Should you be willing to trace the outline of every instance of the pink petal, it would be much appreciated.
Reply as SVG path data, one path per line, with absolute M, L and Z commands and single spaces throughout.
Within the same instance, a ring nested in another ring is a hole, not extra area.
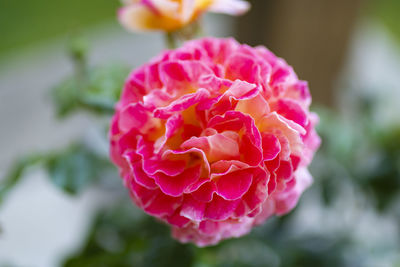
M 162 159 L 156 156 L 154 158 L 148 159 L 143 160 L 143 170 L 149 175 L 153 175 L 157 173 L 162 173 L 166 175 L 173 176 L 177 175 L 181 173 L 185 170 L 186 165 L 186 161 L 184 160 L 178 160 Z
M 188 218 L 181 216 L 181 212 L 180 209 L 177 209 L 172 216 L 168 216 L 167 219 L 168 223 L 174 226 L 179 227 L 183 227 L 187 226 L 190 222 L 190 221 Z
M 231 87 L 223 94 L 227 96 L 235 98 L 237 100 L 248 99 L 253 97 L 257 95 L 259 91 L 259 89 L 256 84 L 249 83 L 245 81 L 237 80 L 235 80 Z
M 160 79 L 166 87 L 168 92 L 177 94 L 180 92 L 184 93 L 190 90 L 190 83 L 196 84 L 196 81 L 199 81 L 202 76 L 206 76 L 213 75 L 213 71 L 204 63 L 199 61 L 172 61 L 159 64 Z
M 293 128 L 294 126 L 289 123 L 283 117 L 279 115 L 274 111 L 267 116 L 262 119 L 258 127 L 260 131 L 264 132 L 273 131 L 279 130 L 288 140 L 290 145 L 290 149 L 293 154 L 300 155 L 303 148 L 303 143 L 301 139 L 301 132 L 298 131 L 304 128 L 298 129 Z
M 259 94 L 255 97 L 250 99 L 246 99 L 238 102 L 238 103 L 235 109 L 236 110 L 242 113 L 250 115 L 256 122 L 260 120 L 263 117 L 267 115 L 270 111 L 269 105 L 265 98 Z
M 253 171 L 253 179 L 252 183 L 250 187 L 242 199 L 245 209 L 241 211 L 246 215 L 255 209 L 263 203 L 266 199 L 268 195 L 268 189 L 269 175 L 264 169 L 258 168 Z
M 170 117 L 169 117 L 165 125 L 165 134 L 155 142 L 154 147 L 154 153 L 158 153 L 163 149 L 166 144 L 168 140 L 178 133 L 181 128 L 183 124 L 183 118 L 181 114 L 176 114 Z
M 239 157 L 239 147 L 237 142 L 231 138 L 227 137 L 223 134 L 215 134 L 215 135 L 204 137 L 193 137 L 185 142 L 180 146 L 184 149 L 192 148 L 193 147 L 203 150 L 205 153 L 209 162 L 214 162 L 220 160 L 226 160 L 235 159 Z
M 130 103 L 139 102 L 143 97 L 146 93 L 145 85 L 143 80 L 142 80 L 144 77 L 142 72 L 136 72 L 130 75 L 132 76 L 127 81 L 125 84 L 124 88 L 121 95 L 121 100 L 119 104 L 122 108 Z
M 192 221 L 199 222 L 203 220 L 206 206 L 206 204 L 207 203 L 198 201 L 190 195 L 186 195 L 182 207 L 180 214 L 180 215 L 185 217 L 191 220 Z
M 263 159 L 268 161 L 273 159 L 278 155 L 281 150 L 281 146 L 279 140 L 275 135 L 267 133 L 263 133 L 262 136 Z
M 212 60 L 218 64 L 224 64 L 224 63 L 227 59 L 239 46 L 239 44 L 233 38 L 221 40 L 217 40 L 214 38 L 205 38 L 201 40 L 200 41 L 202 46 L 206 51 L 208 55 Z
M 186 189 L 200 178 L 200 172 L 201 166 L 197 165 L 190 168 L 185 169 L 181 174 L 174 176 L 169 176 L 165 174 L 160 172 L 155 174 L 154 177 L 157 184 L 164 193 L 168 195 L 176 197 L 181 196 Z
M 119 119 L 119 129 L 124 132 L 129 131 L 134 128 L 143 133 L 144 133 L 153 125 L 150 120 L 150 113 L 142 104 L 138 103 L 136 104 L 131 104 L 127 106 L 121 111 Z
M 212 182 L 207 182 L 202 185 L 195 191 L 194 190 L 191 194 L 194 199 L 201 202 L 209 202 L 213 199 L 213 195 L 216 190 L 215 184 Z
M 194 105 L 206 99 L 210 96 L 210 94 L 207 89 L 200 88 L 194 93 L 185 95 L 176 100 L 171 103 L 166 107 L 159 108 L 154 111 L 154 117 L 163 119 L 167 119 L 169 117 L 175 112 L 177 112 L 185 110 Z
M 271 109 L 274 110 L 287 119 L 291 120 L 295 122 L 303 127 L 305 127 L 308 122 L 308 117 L 306 113 L 303 109 L 298 103 L 293 100 L 289 99 L 279 99 L 279 100 L 272 105 L 271 104 Z
M 300 101 L 300 103 L 302 103 L 305 108 L 308 108 L 311 103 L 311 95 L 308 88 L 308 83 L 305 81 L 299 81 L 294 84 L 289 86 L 286 91 L 284 95 L 285 97 Z
M 225 200 L 235 200 L 241 198 L 249 189 L 252 182 L 253 174 L 248 170 L 240 170 L 238 171 L 232 172 L 221 176 L 214 179 L 218 195 L 222 196 Z
M 204 215 L 205 218 L 211 220 L 224 220 L 230 217 L 236 208 L 240 201 L 241 200 L 234 200 L 232 201 L 223 199 L 223 198 L 215 194 L 211 202 L 207 203 L 207 206 Z
M 280 165 L 278 169 L 276 171 L 277 178 L 278 180 L 282 179 L 287 180 L 291 178 L 292 178 L 293 170 L 292 164 L 288 161 L 280 161 Z
M 246 163 L 252 166 L 257 166 L 262 160 L 262 151 L 261 147 L 257 146 L 254 145 L 254 143 L 249 136 L 250 135 L 243 135 L 241 144 L 240 148 L 240 152 L 242 156 L 241 160 Z
M 182 203 L 182 197 L 171 197 L 164 194 L 158 189 L 154 190 L 150 190 L 143 187 L 138 184 L 133 180 L 132 180 L 130 185 L 134 196 L 139 202 L 142 208 L 148 213 L 155 216 L 160 217 L 167 215 L 167 216 L 171 216 L 175 211 Z
M 226 68 L 226 77 L 234 81 L 238 79 L 246 81 L 252 83 L 257 82 L 257 77 L 259 73 L 257 73 L 259 67 L 256 63 L 254 58 L 248 55 L 239 53 L 235 53 L 230 56 L 227 61 L 225 66 Z
M 280 193 L 274 196 L 276 208 L 276 214 L 282 215 L 288 212 L 293 209 L 296 205 L 301 195 L 306 188 L 310 186 L 312 182 L 312 178 L 309 172 L 304 168 L 300 168 L 295 174 L 296 183 L 294 187 L 289 191 Z
M 143 170 L 141 165 L 140 158 L 137 154 L 133 152 L 129 152 L 124 155 L 130 167 L 133 177 L 138 184 L 149 189 L 153 190 L 157 188 L 157 185 L 155 183 L 154 179 L 148 176 Z

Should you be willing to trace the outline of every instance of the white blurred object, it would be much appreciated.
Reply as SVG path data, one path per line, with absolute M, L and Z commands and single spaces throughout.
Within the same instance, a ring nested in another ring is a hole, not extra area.
M 88 191 L 77 197 L 71 197 L 62 193 L 47 180 L 46 174 L 40 171 L 36 171 L 27 174 L 25 178 L 7 198 L 4 204 L 0 209 L 0 224 L 2 231 L 0 237 L 0 265 L 6 263 L 18 266 L 47 267 L 51 267 L 58 266 L 63 259 L 70 253 L 79 248 L 80 244 L 86 236 L 86 231 L 90 224 L 94 212 L 99 204 L 95 191 Z
M 377 22 L 373 21 L 362 21 L 354 35 L 347 66 L 343 72 L 343 78 L 344 88 L 350 88 L 354 91 L 349 94 L 365 95 L 374 100 L 377 109 L 374 115 L 376 122 L 383 127 L 400 123 L 400 118 L 399 114 L 400 110 L 399 104 L 400 98 L 400 52 L 398 40 L 388 32 L 386 28 Z M 343 98 L 348 97 L 348 94 L 344 93 Z

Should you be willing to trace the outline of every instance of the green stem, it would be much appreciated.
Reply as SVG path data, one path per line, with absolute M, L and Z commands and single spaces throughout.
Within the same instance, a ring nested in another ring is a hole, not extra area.
M 180 43 L 191 40 L 197 37 L 204 35 L 204 31 L 200 20 L 197 20 L 175 31 L 165 33 L 165 38 L 166 44 L 169 49 L 173 49 L 177 48 Z
M 177 44 L 178 42 L 177 37 L 175 32 L 167 32 L 165 35 L 166 44 L 169 49 L 173 49 L 177 48 Z
M 87 55 L 88 45 L 85 39 L 81 37 L 77 36 L 74 36 L 70 43 L 70 54 L 72 61 L 74 65 L 74 69 L 75 75 L 79 89 L 83 88 L 87 85 L 89 77 L 88 76 L 88 72 Z

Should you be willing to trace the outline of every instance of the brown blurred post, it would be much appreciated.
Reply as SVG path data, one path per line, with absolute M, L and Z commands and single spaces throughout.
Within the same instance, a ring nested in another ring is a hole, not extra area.
M 335 101 L 334 84 L 346 54 L 351 33 L 356 22 L 360 7 L 363 0 L 250 0 L 252 7 L 250 12 L 238 20 L 237 29 L 237 37 L 240 41 L 249 43 L 253 45 L 264 44 L 280 57 L 284 57 L 290 65 L 294 67 L 300 79 L 308 80 L 314 101 L 323 105 L 333 106 Z

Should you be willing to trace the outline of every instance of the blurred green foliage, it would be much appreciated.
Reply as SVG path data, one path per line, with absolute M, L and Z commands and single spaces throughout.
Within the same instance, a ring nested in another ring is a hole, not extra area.
M 370 0 L 368 7 L 368 13 L 370 14 L 383 23 L 384 26 L 395 36 L 398 41 L 400 41 L 400 21 L 399 17 L 400 11 L 400 1 L 396 0 Z
M 83 111 L 98 115 L 109 116 L 113 113 L 115 104 L 119 97 L 123 83 L 129 72 L 130 68 L 121 64 L 113 64 L 97 67 L 89 67 L 87 60 L 87 45 L 85 41 L 79 37 L 71 40 L 69 53 L 76 72 L 52 89 L 51 93 L 57 114 L 60 118 L 64 118 L 74 112 Z M 88 186 L 94 184 L 111 173 L 113 177 L 116 176 L 116 169 L 110 162 L 107 154 L 100 153 L 82 141 L 78 141 L 65 148 L 55 151 L 34 154 L 24 157 L 16 162 L 10 169 L 7 176 L 1 180 L 0 187 L 0 204 L 12 188 L 23 178 L 26 169 L 36 165 L 41 165 L 48 173 L 51 180 L 57 187 L 70 194 L 76 194 L 80 192 Z M 102 132 L 104 139 L 106 139 L 106 134 Z
M 121 90 L 121 86 L 128 74 L 130 69 L 126 66 L 121 64 L 112 64 L 104 66 L 87 69 L 87 75 L 83 78 L 76 75 L 68 78 L 59 85 L 55 87 L 52 93 L 53 101 L 57 110 L 57 116 L 64 117 L 73 111 L 82 110 L 82 109 L 103 115 L 111 115 L 114 110 L 114 105 L 118 99 Z
M 107 157 L 99 155 L 93 151 L 84 144 L 74 144 L 66 149 L 46 159 L 44 163 L 44 166 L 47 171 L 52 182 L 58 187 L 70 194 L 76 194 L 87 188 L 88 186 L 98 182 L 101 178 L 118 175 L 117 174 Z
M 155 222 L 152 218 L 142 215 L 138 210 L 134 208 L 129 199 L 121 197 L 118 202 L 110 208 L 99 213 L 92 226 L 88 236 L 87 242 L 81 250 L 75 255 L 67 260 L 64 265 L 68 267 L 111 266 L 129 267 L 132 266 L 153 266 L 168 267 L 170 266 L 183 267 L 191 266 L 193 262 L 193 247 L 180 244 L 173 240 L 169 236 L 169 230 L 165 225 Z
M 7 195 L 18 183 L 23 177 L 27 169 L 36 166 L 40 166 L 46 170 L 52 183 L 65 192 L 72 195 L 77 194 L 89 186 L 97 183 L 111 176 L 117 176 L 116 169 L 111 165 L 107 155 L 102 155 L 91 148 L 83 142 L 78 142 L 58 151 L 30 155 L 22 158 L 14 164 L 6 177 L 1 180 L 0 187 L 0 205 Z
M 77 36 L 71 40 L 69 48 L 69 54 L 75 70 L 74 74 L 64 80 L 52 90 L 52 96 L 57 115 L 61 118 L 66 116 L 70 113 L 77 110 L 84 110 L 103 115 L 111 115 L 114 111 L 114 106 L 118 99 L 124 82 L 131 68 L 123 64 L 118 63 L 95 67 L 89 67 L 87 55 L 88 44 L 84 38 Z
M 320 157 L 325 158 L 324 168 L 330 171 L 321 172 L 320 177 L 325 182 L 324 186 L 325 198 L 328 203 L 331 195 L 336 195 L 333 179 L 334 175 L 347 177 L 374 202 L 376 209 L 380 211 L 384 211 L 392 206 L 393 201 L 397 201 L 400 193 L 400 125 L 394 125 L 387 127 L 381 127 L 373 120 L 374 108 L 373 103 L 366 99 L 360 97 L 359 109 L 354 117 L 346 119 L 327 110 L 321 109 L 318 112 L 321 118 L 321 122 L 319 126 L 319 132 L 324 138 L 324 143 L 320 150 Z

